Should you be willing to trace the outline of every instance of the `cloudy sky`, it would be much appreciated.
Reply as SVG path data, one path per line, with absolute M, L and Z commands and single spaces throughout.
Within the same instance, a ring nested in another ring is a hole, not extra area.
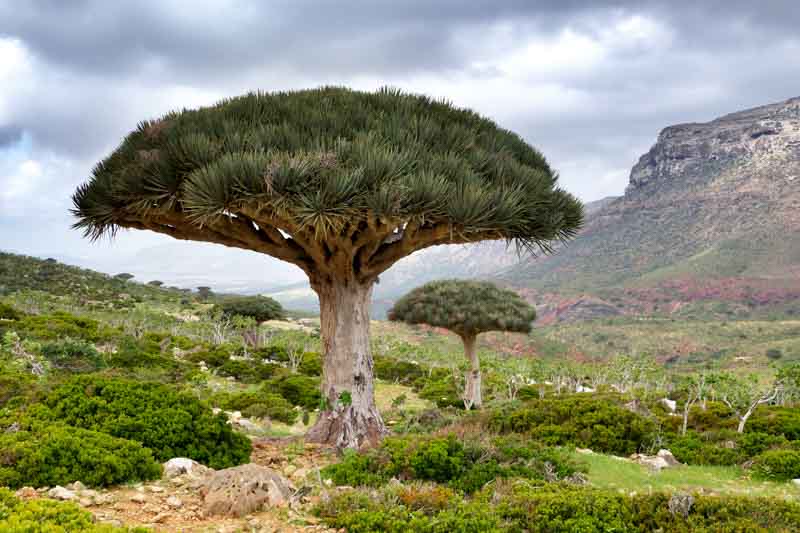
M 113 149 L 137 122 L 177 108 L 201 106 L 254 89 L 273 90 L 333 84 L 372 89 L 387 85 L 446 98 L 475 109 L 517 132 L 543 151 L 560 173 L 564 185 L 586 201 L 623 193 L 631 165 L 654 141 L 660 129 L 672 123 L 709 120 L 720 114 L 800 95 L 800 2 L 789 0 L 540 1 L 534 0 L 135 0 L 0 0 L 0 249 L 71 258 L 101 267 L 112 257 L 131 257 L 137 250 L 164 247 L 166 237 L 126 231 L 113 243 L 90 244 L 70 229 L 69 198 L 76 185 L 85 180 L 93 164 Z M 203 266 L 187 262 L 185 270 L 202 270 Z

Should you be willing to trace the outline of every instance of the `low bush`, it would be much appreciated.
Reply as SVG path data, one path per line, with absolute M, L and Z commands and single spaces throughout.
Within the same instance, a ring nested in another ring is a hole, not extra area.
M 800 440 L 800 409 L 789 407 L 781 407 L 773 406 L 765 407 L 763 406 L 756 409 L 747 424 L 747 432 L 759 432 L 774 435 L 781 435 L 790 440 Z
M 792 450 L 769 450 L 759 455 L 754 459 L 753 466 L 753 471 L 756 477 L 776 481 L 787 481 L 793 479 L 800 478 L 800 451 Z
M 0 320 L 19 320 L 23 315 L 11 306 L 7 304 L 0 302 Z
M 323 473 L 339 485 L 365 486 L 380 486 L 393 477 L 406 480 L 421 480 L 447 483 L 451 488 L 468 493 L 474 492 L 497 478 L 519 477 L 542 481 L 548 478 L 566 477 L 585 468 L 577 463 L 564 451 L 542 446 L 516 438 L 501 438 L 482 445 L 465 445 L 454 436 L 450 436 L 421 439 L 408 437 L 385 439 L 380 447 L 363 453 L 347 452 L 341 462 L 327 467 Z
M 262 389 L 254 392 L 230 393 L 216 393 L 209 402 L 214 406 L 233 411 L 241 411 L 244 416 L 250 418 L 261 418 L 265 417 L 288 424 L 294 424 L 299 414 L 290 403 L 280 395 Z
M 307 409 L 314 409 L 319 407 L 322 397 L 320 391 L 320 378 L 296 374 L 288 374 L 277 376 L 265 382 L 263 386 L 264 391 L 270 393 L 278 394 L 292 404 L 303 407 Z
M 223 415 L 213 415 L 211 409 L 189 394 L 181 393 L 166 385 L 92 376 L 79 376 L 66 381 L 46 396 L 41 405 L 34 406 L 30 411 L 34 419 L 50 422 L 62 422 L 69 425 L 103 432 L 116 437 L 137 441 L 152 450 L 158 460 L 163 461 L 173 457 L 189 457 L 214 468 L 223 468 L 248 462 L 251 448 L 250 441 L 244 436 L 234 432 Z
M 708 436 L 692 431 L 683 436 L 676 436 L 668 440 L 668 447 L 678 461 L 687 464 L 717 466 L 732 466 L 743 462 L 748 458 L 741 449 L 724 446 L 722 442 L 708 438 Z
M 535 533 L 610 532 L 642 533 L 656 531 L 664 533 L 701 533 L 746 531 L 750 532 L 795 531 L 800 519 L 800 505 L 793 502 L 761 498 L 694 495 L 694 502 L 686 514 L 670 511 L 670 495 L 663 493 L 629 495 L 615 491 L 554 484 L 539 486 L 517 483 L 500 483 L 467 499 L 438 487 L 417 486 L 386 487 L 378 491 L 351 491 L 336 496 L 318 505 L 314 511 L 330 527 L 345 528 L 350 532 L 386 531 L 391 532 L 514 532 L 523 531 Z
M 111 525 L 105 525 L 95 524 L 95 519 L 89 511 L 84 511 L 74 503 L 68 502 L 59 502 L 47 499 L 41 499 L 23 500 L 18 498 L 9 490 L 0 488 L 0 531 L 14 533 L 67 533 L 71 532 L 98 533 L 116 532 L 147 533 L 145 528 L 118 528 Z
M 15 488 L 25 485 L 42 486 L 64 485 L 78 480 L 89 486 L 107 486 L 132 481 L 155 479 L 161 475 L 161 466 L 154 459 L 151 451 L 135 441 L 112 437 L 103 433 L 55 424 L 30 431 L 0 432 L 0 484 Z
M 374 371 L 377 378 L 387 381 L 400 383 L 406 385 L 412 385 L 416 380 L 426 377 L 428 373 L 426 368 L 421 365 L 389 357 L 381 356 L 374 356 Z
M 226 316 L 240 316 L 252 318 L 258 322 L 284 318 L 285 313 L 280 303 L 271 298 L 263 296 L 242 296 L 238 297 L 230 297 L 225 299 L 218 304 L 214 306 L 214 311 L 220 312 Z
M 53 368 L 75 373 L 88 372 L 93 372 L 98 370 L 104 366 L 104 362 L 101 355 L 92 343 L 77 339 L 73 339 L 68 337 L 57 341 L 49 342 L 43 345 L 41 350 L 44 358 L 50 362 Z
M 235 360 L 229 359 L 217 367 L 218 374 L 225 377 L 232 377 L 244 383 L 257 383 L 271 378 L 277 374 L 284 372 L 285 369 L 279 365 L 274 363 L 265 363 L 253 360 Z
M 627 455 L 638 451 L 654 431 L 654 424 L 651 420 L 630 411 L 608 399 L 583 395 L 573 395 L 563 397 L 532 400 L 512 409 L 505 408 L 496 410 L 490 414 L 489 424 L 492 429 L 504 433 L 524 433 L 549 445 L 574 445 L 608 453 Z

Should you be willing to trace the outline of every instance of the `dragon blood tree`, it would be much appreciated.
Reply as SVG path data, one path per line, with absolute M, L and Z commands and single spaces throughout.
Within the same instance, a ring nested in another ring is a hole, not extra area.
M 206 241 L 263 253 L 293 263 L 305 271 L 320 300 L 321 330 L 324 341 L 323 411 L 307 439 L 349 447 L 377 442 L 386 430 L 374 403 L 373 366 L 369 341 L 369 310 L 372 287 L 381 273 L 402 257 L 420 249 L 439 244 L 505 239 L 526 247 L 548 250 L 551 241 L 571 237 L 582 223 L 582 204 L 557 186 L 557 178 L 541 154 L 515 135 L 473 112 L 425 97 L 387 89 L 369 93 L 335 87 L 292 92 L 247 94 L 210 107 L 170 113 L 160 119 L 142 122 L 112 154 L 95 166 L 90 180 L 78 188 L 73 197 L 76 226 L 94 240 L 123 228 L 150 230 L 186 240 Z
M 413 290 L 396 302 L 388 314 L 390 320 L 416 324 L 424 324 L 447 329 L 459 335 L 463 341 L 465 353 L 471 367 L 466 376 L 466 384 L 463 398 L 467 408 L 478 408 L 482 406 L 480 365 L 476 349 L 477 335 L 484 332 L 500 331 L 528 333 L 536 316 L 535 309 L 513 291 L 499 288 L 492 283 L 460 280 L 443 280 L 428 283 Z

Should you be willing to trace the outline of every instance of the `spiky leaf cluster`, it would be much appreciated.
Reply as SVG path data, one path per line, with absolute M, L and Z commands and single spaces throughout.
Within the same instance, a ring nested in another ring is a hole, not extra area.
M 370 279 L 413 250 L 436 244 L 497 239 L 513 240 L 523 247 L 549 249 L 550 240 L 571 238 L 582 222 L 582 204 L 557 186 L 557 177 L 541 154 L 517 136 L 475 113 L 431 98 L 385 89 L 372 93 L 328 87 L 313 90 L 273 93 L 253 93 L 223 101 L 211 107 L 174 112 L 156 120 L 142 122 L 111 155 L 96 166 L 90 180 L 78 188 L 73 198 L 77 226 L 93 239 L 112 234 L 119 228 L 150 229 L 182 239 L 209 241 L 263 252 L 294 263 L 310 273 L 353 273 L 361 279 Z
M 536 316 L 535 309 L 513 291 L 500 288 L 492 283 L 460 280 L 442 280 L 428 283 L 413 290 L 396 302 L 388 314 L 389 320 L 400 321 L 412 324 L 427 324 L 432 326 L 445 328 L 465 336 L 470 336 L 489 331 L 529 332 Z

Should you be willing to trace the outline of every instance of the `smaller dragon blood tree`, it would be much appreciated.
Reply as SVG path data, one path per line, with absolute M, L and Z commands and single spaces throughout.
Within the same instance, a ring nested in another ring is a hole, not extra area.
M 500 288 L 491 283 L 459 280 L 444 280 L 431 282 L 413 290 L 396 302 L 388 315 L 390 320 L 445 328 L 459 335 L 463 342 L 466 356 L 471 364 L 466 377 L 464 399 L 466 408 L 478 408 L 482 406 L 480 365 L 476 349 L 476 339 L 478 334 L 489 331 L 530 332 L 532 323 L 536 316 L 535 309 L 513 291 Z

